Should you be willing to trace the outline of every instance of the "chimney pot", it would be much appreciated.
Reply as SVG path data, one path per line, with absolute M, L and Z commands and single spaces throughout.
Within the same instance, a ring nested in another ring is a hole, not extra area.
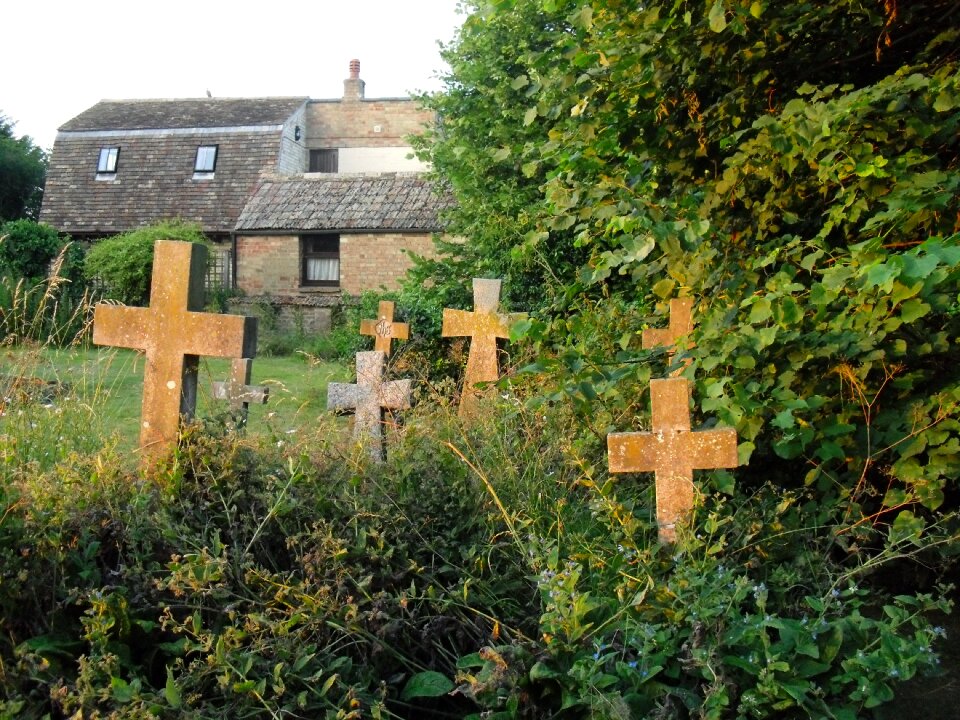
M 349 64 L 350 74 L 348 78 L 344 81 L 344 101 L 359 101 L 364 99 L 365 85 L 364 81 L 360 79 L 360 63 L 358 59 L 352 59 Z

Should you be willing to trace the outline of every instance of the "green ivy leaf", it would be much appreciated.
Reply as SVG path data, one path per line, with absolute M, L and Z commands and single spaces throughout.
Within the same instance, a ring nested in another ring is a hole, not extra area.
M 451 680 L 441 673 L 434 671 L 425 671 L 413 675 L 406 684 L 401 694 L 401 699 L 405 701 L 419 697 L 440 697 L 447 694 L 453 690 L 455 686 Z

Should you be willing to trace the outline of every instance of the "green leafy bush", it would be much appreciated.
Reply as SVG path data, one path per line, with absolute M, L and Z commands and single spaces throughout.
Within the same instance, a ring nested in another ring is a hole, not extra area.
M 65 245 L 69 242 L 69 238 L 62 239 L 55 229 L 45 224 L 27 220 L 15 220 L 3 224 L 0 228 L 0 273 L 16 281 L 23 279 L 32 283 L 45 278 L 49 272 L 51 264 Z M 77 246 L 65 260 L 63 272 L 69 276 L 82 256 L 82 251 Z
M 85 264 L 86 275 L 89 280 L 100 284 L 106 297 L 130 305 L 144 305 L 148 302 L 153 259 L 153 245 L 158 240 L 176 240 L 209 245 L 198 224 L 174 220 L 162 222 L 136 230 L 96 241 L 88 252 Z

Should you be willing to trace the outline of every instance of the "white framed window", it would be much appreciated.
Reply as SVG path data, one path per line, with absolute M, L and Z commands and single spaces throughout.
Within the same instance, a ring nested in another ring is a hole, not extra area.
M 120 147 L 105 147 L 100 149 L 99 154 L 97 168 L 97 174 L 101 175 L 116 174 Z
M 196 173 L 214 173 L 215 171 L 218 149 L 218 145 L 209 145 L 207 146 L 199 146 L 197 149 L 194 171 Z

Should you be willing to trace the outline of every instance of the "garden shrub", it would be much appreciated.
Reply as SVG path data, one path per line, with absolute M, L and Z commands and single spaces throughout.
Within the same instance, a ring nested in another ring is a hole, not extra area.
M 158 240 L 175 240 L 210 245 L 198 224 L 175 220 L 167 220 L 142 228 L 96 241 L 88 252 L 85 264 L 85 270 L 88 280 L 100 284 L 106 297 L 128 305 L 144 305 L 148 304 L 152 269 L 154 243 Z
M 23 279 L 30 283 L 34 283 L 46 277 L 53 261 L 70 238 L 62 239 L 56 230 L 48 225 L 30 220 L 13 220 L 0 226 L 0 273 L 16 282 Z

